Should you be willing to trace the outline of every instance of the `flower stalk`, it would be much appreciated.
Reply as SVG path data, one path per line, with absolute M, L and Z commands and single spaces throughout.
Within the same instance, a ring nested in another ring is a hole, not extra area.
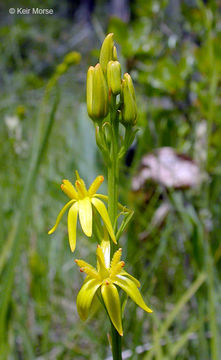
M 109 216 L 113 227 L 117 216 L 118 200 L 118 187 L 119 171 L 118 148 L 119 124 L 117 117 L 118 117 L 116 109 L 116 96 L 112 95 L 112 102 L 113 106 L 111 107 L 110 116 L 110 121 L 112 126 L 113 134 L 111 145 L 110 160 L 110 164 L 108 167 L 108 210 Z M 122 338 L 117 331 L 113 324 L 111 322 L 112 350 L 113 360 L 122 360 Z M 111 243 L 111 256 L 113 255 L 115 248 Z
M 100 62 L 104 77 L 101 76 L 103 82 L 104 78 L 108 86 L 109 114 L 108 118 L 104 115 L 96 121 L 96 117 L 89 111 L 88 113 L 90 117 L 96 123 L 96 138 L 97 144 L 103 155 L 104 160 L 106 164 L 108 173 L 108 214 L 117 239 L 119 239 L 126 226 L 131 219 L 133 212 L 125 208 L 120 205 L 124 219 L 121 223 L 118 230 L 119 205 L 118 200 L 119 163 L 132 143 L 136 133 L 135 127 L 137 118 L 137 108 L 134 87 L 130 75 L 126 73 L 121 80 L 121 68 L 120 64 L 117 60 L 117 53 L 113 38 L 113 34 L 108 34 L 102 45 L 100 55 Z M 129 275 L 131 279 L 125 279 L 123 274 L 123 283 L 121 283 L 121 278 L 123 273 L 117 273 L 115 278 L 111 272 L 112 265 L 110 265 L 110 277 L 105 278 L 105 284 L 101 285 L 101 295 L 99 298 L 108 314 L 111 324 L 111 344 L 113 360 L 122 360 L 122 335 L 123 335 L 121 306 L 117 290 L 116 285 L 120 287 L 141 307 L 148 312 L 152 312 L 145 304 L 141 295 L 137 289 L 140 285 L 138 281 Z M 119 250 L 116 242 L 109 242 L 110 253 L 109 257 L 114 259 Z M 102 98 L 95 93 L 96 89 L 89 86 L 87 88 L 87 97 L 89 100 L 93 98 L 100 99 Z M 120 143 L 119 130 L 120 125 L 124 130 L 124 139 Z M 99 100 L 102 107 L 104 100 Z M 93 286 L 93 292 L 98 290 Z M 88 86 L 89 84 L 90 77 L 88 77 Z M 90 103 L 88 104 L 90 109 Z
M 80 259 L 74 260 L 80 268 L 80 272 L 85 273 L 86 277 L 77 297 L 77 310 L 81 319 L 86 321 L 91 311 L 93 302 L 100 301 L 106 311 L 111 324 L 111 347 L 114 360 L 122 360 L 122 352 L 121 347 L 123 333 L 122 316 L 122 302 L 118 289 L 122 290 L 139 306 L 148 313 L 152 312 L 145 303 L 139 290 L 140 282 L 124 270 L 125 262 L 121 260 L 122 250 L 117 243 L 134 213 L 118 202 L 119 164 L 133 140 L 137 130 L 135 129 L 137 114 L 136 100 L 132 80 L 129 74 L 125 74 L 121 80 L 121 67 L 117 59 L 117 53 L 113 38 L 113 34 L 109 34 L 105 39 L 101 48 L 99 63 L 94 67 L 90 65 L 87 75 L 87 106 L 88 114 L 95 126 L 96 132 L 96 142 L 103 156 L 108 171 L 108 196 L 96 193 L 103 180 L 103 176 L 98 176 L 88 189 L 76 170 L 76 180 L 74 185 L 68 180 L 64 180 L 61 189 L 69 198 L 68 202 L 59 213 L 55 224 L 49 232 L 50 235 L 55 231 L 64 213 L 68 210 L 68 232 L 70 248 L 73 253 L 76 247 L 77 227 L 77 220 L 78 216 L 83 233 L 90 238 L 93 234 L 98 243 L 96 252 L 97 262 L 97 268 Z M 124 132 L 124 137 L 122 141 L 119 135 L 119 126 Z

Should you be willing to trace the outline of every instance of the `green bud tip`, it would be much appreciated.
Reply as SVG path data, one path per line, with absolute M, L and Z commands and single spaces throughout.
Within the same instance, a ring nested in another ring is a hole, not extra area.
M 107 65 L 109 61 L 114 60 L 114 52 L 116 57 L 116 50 L 114 50 L 114 48 L 113 33 L 109 33 L 105 38 L 101 47 L 100 54 L 99 62 L 101 65 L 103 71 L 105 75 L 107 70 Z

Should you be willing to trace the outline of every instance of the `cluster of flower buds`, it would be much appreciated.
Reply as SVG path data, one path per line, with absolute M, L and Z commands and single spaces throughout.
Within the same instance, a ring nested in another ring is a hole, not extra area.
M 120 117 L 120 121 L 125 127 L 129 126 L 133 126 L 136 124 L 137 116 L 137 108 L 134 89 L 132 79 L 128 73 L 124 74 L 123 79 L 121 79 L 121 66 L 117 59 L 117 51 L 113 39 L 113 34 L 109 33 L 105 38 L 101 48 L 99 62 L 95 67 L 91 66 L 89 67 L 87 75 L 87 108 L 89 117 L 96 122 L 102 121 L 109 113 L 109 107 L 111 100 L 111 96 L 120 96 L 119 105 Z

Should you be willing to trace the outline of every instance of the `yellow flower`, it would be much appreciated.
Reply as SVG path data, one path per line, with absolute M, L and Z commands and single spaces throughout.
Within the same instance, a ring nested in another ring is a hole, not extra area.
M 105 225 L 110 236 L 114 243 L 116 243 L 116 240 L 112 225 L 106 208 L 103 202 L 97 198 L 104 196 L 100 194 L 96 194 L 96 192 L 103 181 L 104 180 L 103 176 L 98 176 L 93 182 L 87 191 L 84 181 L 79 176 L 78 172 L 76 170 L 76 175 L 77 179 L 75 183 L 75 187 L 67 180 L 63 180 L 63 184 L 61 186 L 62 191 L 71 199 L 62 209 L 57 217 L 56 222 L 54 226 L 47 234 L 52 234 L 56 229 L 62 217 L 66 210 L 70 207 L 68 214 L 68 231 L 70 247 L 72 252 L 75 250 L 76 244 L 76 234 L 77 218 L 78 212 L 81 226 L 84 233 L 90 238 L 92 234 L 92 206 L 94 206 L 100 215 Z
M 123 289 L 131 298 L 135 303 L 147 312 L 153 312 L 145 303 L 138 289 L 140 285 L 139 281 L 123 269 L 125 264 L 124 261 L 120 261 L 122 252 L 121 248 L 114 253 L 111 263 L 110 260 L 110 245 L 109 241 L 102 241 L 101 245 L 97 245 L 97 269 L 82 260 L 75 260 L 80 269 L 81 272 L 85 272 L 87 276 L 82 287 L 79 292 L 77 298 L 77 308 L 79 315 L 82 320 L 86 320 L 95 294 L 99 288 L 104 303 L 110 318 L 114 326 L 120 335 L 123 336 L 121 309 L 120 299 L 116 285 Z

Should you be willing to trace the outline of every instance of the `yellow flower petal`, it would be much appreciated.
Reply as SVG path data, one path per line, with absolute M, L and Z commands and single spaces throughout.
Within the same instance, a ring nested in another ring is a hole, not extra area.
M 68 229 L 69 241 L 70 247 L 72 252 L 74 252 L 76 245 L 76 232 L 77 220 L 78 206 L 78 202 L 76 202 L 70 209 L 68 213 Z
M 144 310 L 147 312 L 151 312 L 153 311 L 149 308 L 148 308 L 143 299 L 135 283 L 130 279 L 120 275 L 119 275 L 115 277 L 114 282 L 117 285 L 123 289 L 131 298 L 134 302 Z
M 88 194 L 89 196 L 93 196 L 97 191 L 100 186 L 104 180 L 104 177 L 102 176 L 98 176 L 92 183 L 90 186 L 89 191 L 88 189 Z
M 126 276 L 130 278 L 135 284 L 138 288 L 141 286 L 140 282 L 134 277 L 130 274 L 124 270 L 122 271 L 121 271 L 119 275 Z
M 108 213 L 106 208 L 102 201 L 94 197 L 91 200 L 92 203 L 95 207 L 102 218 L 105 225 L 113 242 L 116 244 L 116 240 L 113 229 Z
M 106 266 L 105 261 L 104 254 L 100 245 L 99 246 L 98 244 L 96 253 L 97 257 L 97 267 L 98 271 L 102 278 L 108 277 L 109 273 L 109 272 Z
M 52 234 L 56 229 L 60 221 L 66 210 L 67 210 L 69 206 L 75 202 L 74 198 L 73 200 L 69 201 L 62 209 L 59 213 L 57 217 L 56 222 L 53 228 L 48 231 L 48 234 Z
M 108 196 L 107 195 L 99 194 L 94 194 L 94 197 L 99 198 L 107 203 L 108 203 Z
M 89 279 L 84 283 L 79 292 L 76 300 L 77 310 L 79 315 L 82 320 L 86 320 L 90 309 L 93 298 L 97 290 L 101 284 L 100 280 L 94 279 Z
M 131 212 L 130 213 L 134 211 L 130 210 L 125 206 L 118 202 L 118 209 L 125 213 Z M 108 197 L 107 195 L 99 194 L 94 194 L 94 197 L 98 198 L 106 202 L 107 204 L 108 202 Z
M 102 296 L 109 315 L 112 322 L 114 326 L 120 335 L 123 336 L 122 322 L 121 319 L 121 307 L 119 295 L 116 287 L 112 283 L 108 283 L 107 279 L 107 283 L 102 285 L 101 290 Z
M 89 198 L 86 198 L 78 201 L 79 207 L 79 217 L 81 226 L 83 231 L 86 235 L 86 236 L 91 237 L 92 233 L 92 209 L 91 202 Z
M 110 264 L 110 243 L 109 239 L 103 239 L 101 242 L 100 246 L 101 246 L 102 251 L 104 255 L 104 259 L 106 268 L 109 268 Z M 105 229 L 107 232 L 106 228 Z

